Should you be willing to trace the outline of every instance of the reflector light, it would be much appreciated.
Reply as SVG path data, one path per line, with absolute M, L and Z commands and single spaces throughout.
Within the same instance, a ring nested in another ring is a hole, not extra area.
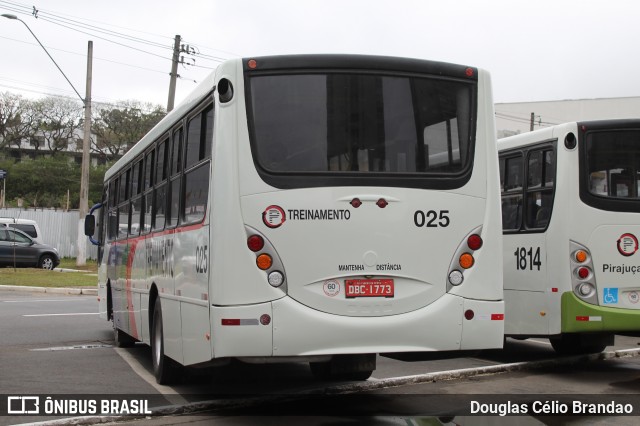
M 577 250 L 579 251 L 575 252 L 575 260 L 579 263 L 584 263 L 587 259 L 587 254 L 586 252 L 582 250 Z
M 470 320 L 474 318 L 474 314 L 475 315 L 473 310 L 469 309 L 464 312 L 465 319 Z
M 472 250 L 477 250 L 481 248 L 483 244 L 483 240 L 480 236 L 476 234 L 473 234 L 468 238 L 467 243 L 468 247 Z
M 262 254 L 257 257 L 256 262 L 257 265 L 259 269 L 263 270 L 267 270 L 271 267 L 273 262 L 271 256 L 270 256 L 266 254 Z
M 457 270 L 453 270 L 449 275 L 449 281 L 452 285 L 456 286 L 461 284 L 462 283 L 464 278 L 462 272 Z
M 558 288 L 551 288 L 551 292 L 553 293 L 557 293 L 558 292 Z
M 261 250 L 264 246 L 264 240 L 261 236 L 257 235 L 251 235 L 247 240 L 247 244 L 250 250 L 254 252 L 257 252 Z
M 385 208 L 388 204 L 388 203 L 384 198 L 380 198 L 376 203 L 377 206 L 381 208 Z
M 467 253 L 463 253 L 459 258 L 459 262 L 460 266 L 464 269 L 468 269 L 472 267 L 474 263 L 474 258 L 471 254 Z
M 576 321 L 589 321 L 589 317 L 587 316 L 576 316 Z
M 262 314 L 260 318 L 260 323 L 263 325 L 269 325 L 271 321 L 271 319 L 270 315 L 266 314 Z
M 474 75 L 474 71 L 473 68 L 467 68 L 465 71 L 466 76 L 468 77 L 472 77 Z
M 240 324 L 240 319 L 221 319 L 221 325 L 226 326 L 239 326 Z
M 362 204 L 361 200 L 359 198 L 355 198 L 349 203 L 353 206 L 351 207 L 357 208 L 361 206 Z
M 494 321 L 500 321 L 504 320 L 504 314 L 491 314 L 491 320 Z
M 278 287 L 283 284 L 284 280 L 284 277 L 282 273 L 278 271 L 274 271 L 268 274 L 268 281 L 270 285 L 274 287 Z
M 256 60 L 252 59 L 250 59 L 247 64 L 250 69 L 255 69 L 257 68 L 257 64 Z
M 586 279 L 589 276 L 590 272 L 589 268 L 585 267 L 582 267 L 578 269 L 577 273 L 578 277 L 582 279 Z

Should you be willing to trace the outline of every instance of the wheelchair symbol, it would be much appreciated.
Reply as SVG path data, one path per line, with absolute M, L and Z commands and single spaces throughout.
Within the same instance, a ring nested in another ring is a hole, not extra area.
M 618 302 L 618 288 L 605 288 L 604 291 L 604 304 L 617 304 Z

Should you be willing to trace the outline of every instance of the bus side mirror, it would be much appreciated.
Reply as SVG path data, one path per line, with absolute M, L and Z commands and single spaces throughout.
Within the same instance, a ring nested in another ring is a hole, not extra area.
M 95 240 L 93 237 L 96 227 L 96 220 L 93 214 L 95 210 L 102 208 L 102 203 L 98 203 L 91 208 L 89 212 L 85 217 L 84 226 L 84 234 L 89 237 L 89 241 L 94 245 L 100 245 L 100 241 Z
M 90 237 L 94 236 L 96 223 L 94 215 L 89 214 L 85 216 L 84 227 L 84 231 L 85 235 Z

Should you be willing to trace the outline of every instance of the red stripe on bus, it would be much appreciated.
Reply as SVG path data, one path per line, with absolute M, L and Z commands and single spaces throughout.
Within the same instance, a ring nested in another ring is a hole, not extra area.
M 136 323 L 132 289 L 131 290 L 132 284 L 132 267 L 135 256 L 135 252 L 137 247 L 138 241 L 132 241 L 129 251 L 127 260 L 126 269 L 126 293 L 129 317 L 131 335 L 139 341 L 139 336 Z

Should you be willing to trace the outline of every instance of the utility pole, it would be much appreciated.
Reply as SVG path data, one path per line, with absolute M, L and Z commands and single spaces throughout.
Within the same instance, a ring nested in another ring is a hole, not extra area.
M 535 116 L 534 112 L 532 112 L 530 118 L 530 131 L 532 131 L 534 130 L 534 126 Z
M 180 47 L 181 35 L 175 35 L 174 46 L 172 61 L 172 66 L 170 76 L 170 82 L 168 99 L 167 108 L 167 112 L 169 112 L 173 109 L 174 105 L 175 93 L 176 88 L 177 72 L 179 60 Z
M 78 237 L 77 243 L 78 247 L 76 262 L 77 266 L 84 266 L 86 263 L 86 255 L 87 239 L 84 233 L 84 225 L 85 217 L 88 212 L 88 198 L 89 176 L 91 133 L 91 99 L 92 77 L 92 67 L 93 45 L 92 41 L 88 41 L 87 67 L 86 84 L 86 91 L 84 101 L 84 124 L 83 147 L 81 171 L 81 182 L 79 206 L 79 214 Z

